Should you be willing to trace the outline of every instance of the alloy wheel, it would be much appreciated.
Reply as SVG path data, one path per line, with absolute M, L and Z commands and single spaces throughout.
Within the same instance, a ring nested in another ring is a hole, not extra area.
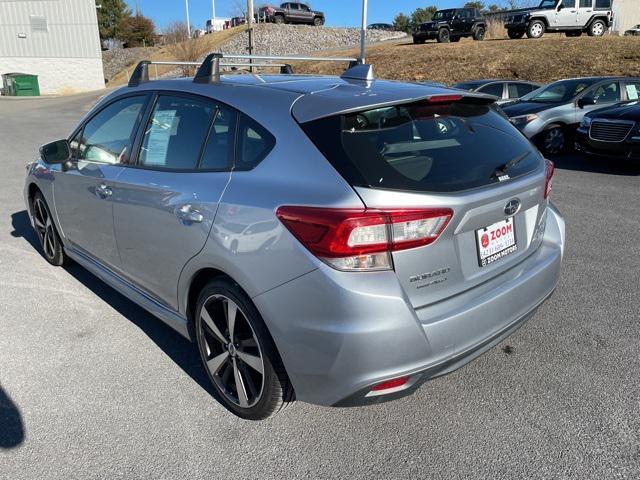
M 552 154 L 556 154 L 561 152 L 564 147 L 565 141 L 565 137 L 564 133 L 561 128 L 552 128 L 546 132 L 543 142 L 544 149 L 546 153 Z
M 265 365 L 262 352 L 256 335 L 244 312 L 234 301 L 223 295 L 217 294 L 211 296 L 204 302 L 200 312 L 200 333 L 199 338 L 201 350 L 205 356 L 205 363 L 212 379 L 222 394 L 232 403 L 242 408 L 249 408 L 257 404 L 263 395 Z
M 35 198 L 33 205 L 33 214 L 36 231 L 44 251 L 46 257 L 51 260 L 55 258 L 57 249 L 57 239 L 51 218 L 44 202 L 41 198 Z

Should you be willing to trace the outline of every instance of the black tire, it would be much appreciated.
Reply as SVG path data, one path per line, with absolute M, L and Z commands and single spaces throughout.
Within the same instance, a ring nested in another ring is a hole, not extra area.
M 44 258 L 52 265 L 57 266 L 63 266 L 68 260 L 51 214 L 45 199 L 41 192 L 37 190 L 31 201 L 30 205 L 32 217 L 34 221 L 36 233 L 38 237 Z
M 206 284 L 199 295 L 195 311 L 195 322 L 196 342 L 205 369 L 221 403 L 235 415 L 248 420 L 262 420 L 275 414 L 294 401 L 294 392 L 274 343 L 258 311 L 250 299 L 235 282 L 226 278 L 216 278 Z M 235 313 L 233 322 L 229 321 L 230 311 Z M 258 378 L 262 381 L 259 390 L 257 388 Z M 230 342 L 225 345 L 223 341 Z
M 456 43 L 460 41 L 461 37 L 457 36 L 450 36 L 450 41 L 452 42 L 456 42 Z
M 313 21 L 314 26 L 321 26 L 324 24 L 324 20 L 320 17 L 315 17 Z
M 275 15 L 274 19 L 274 23 L 279 24 L 284 24 L 285 22 L 284 16 L 282 15 Z
M 528 38 L 541 38 L 544 34 L 546 30 L 546 24 L 541 20 L 532 20 L 528 26 L 526 33 Z
M 450 39 L 450 32 L 448 28 L 441 28 L 438 32 L 437 38 L 437 42 L 440 43 L 449 43 Z
M 514 30 L 508 30 L 507 33 L 509 38 L 512 39 L 520 39 L 524 36 L 525 32 L 524 31 Z
M 551 125 L 538 135 L 537 142 L 541 150 L 545 155 L 552 156 L 558 155 L 566 151 L 568 140 L 568 135 L 566 130 L 560 125 Z
M 473 39 L 477 41 L 481 41 L 484 40 L 485 36 L 485 28 L 481 26 L 478 26 L 473 33 Z
M 597 19 L 590 25 L 587 32 L 589 36 L 597 36 L 595 37 L 603 36 L 607 29 L 606 25 L 604 21 L 600 19 Z
M 582 35 L 582 31 L 568 31 L 564 34 L 568 37 L 579 37 Z

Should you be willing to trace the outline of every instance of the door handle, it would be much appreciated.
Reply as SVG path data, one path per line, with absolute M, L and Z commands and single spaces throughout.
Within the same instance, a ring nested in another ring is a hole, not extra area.
M 204 221 L 204 216 L 197 210 L 192 208 L 191 204 L 187 204 L 179 207 L 175 210 L 175 214 L 181 221 L 191 223 L 200 223 Z
M 106 199 L 112 196 L 113 192 L 111 188 L 107 185 L 103 183 L 101 183 L 96 187 L 95 192 L 96 196 L 102 199 Z

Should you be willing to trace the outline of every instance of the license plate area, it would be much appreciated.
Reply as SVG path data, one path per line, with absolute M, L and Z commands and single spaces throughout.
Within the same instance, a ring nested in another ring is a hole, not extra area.
M 476 240 L 478 259 L 478 263 L 480 267 L 485 267 L 517 251 L 517 246 L 514 217 L 510 217 L 506 219 L 495 223 L 483 228 L 476 230 Z

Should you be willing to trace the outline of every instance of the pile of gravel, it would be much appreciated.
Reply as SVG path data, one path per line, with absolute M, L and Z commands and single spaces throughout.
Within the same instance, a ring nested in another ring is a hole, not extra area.
M 348 48 L 357 46 L 360 42 L 360 30 L 356 28 L 334 28 L 297 25 L 257 24 L 254 29 L 255 54 L 285 55 L 289 54 L 300 55 L 316 51 Z M 247 53 L 248 33 L 245 31 L 235 36 L 221 46 L 220 51 L 224 53 Z M 405 32 L 375 30 L 367 31 L 367 43 L 405 37 Z
M 104 76 L 107 81 L 111 80 L 114 76 L 129 66 L 136 63 L 141 60 L 148 58 L 147 51 L 144 47 L 140 47 L 136 48 L 126 48 L 128 49 L 118 48 L 102 52 Z

